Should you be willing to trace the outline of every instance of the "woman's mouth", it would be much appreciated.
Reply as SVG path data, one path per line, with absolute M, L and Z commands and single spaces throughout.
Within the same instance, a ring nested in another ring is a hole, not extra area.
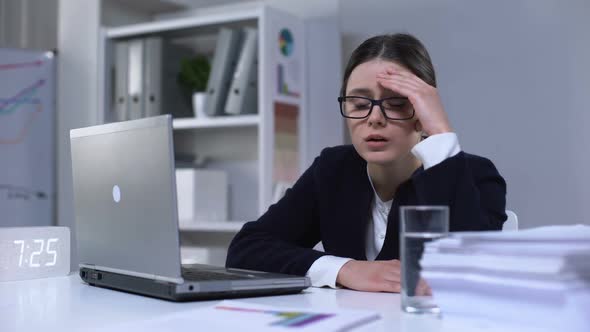
M 370 135 L 365 138 L 365 141 L 368 147 L 372 149 L 378 149 L 382 148 L 387 145 L 388 141 L 388 139 L 383 136 L 379 135 Z

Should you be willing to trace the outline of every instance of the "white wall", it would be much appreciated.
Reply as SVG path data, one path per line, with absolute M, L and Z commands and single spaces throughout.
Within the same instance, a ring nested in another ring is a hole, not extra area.
M 83 0 L 79 1 L 59 0 L 59 26 L 58 30 L 59 40 L 58 75 L 58 131 L 57 135 L 58 149 L 58 225 L 70 226 L 72 237 L 72 268 L 76 269 L 78 264 L 75 247 L 75 235 L 73 203 L 73 195 L 69 135 L 69 129 L 97 124 L 97 109 L 98 99 L 97 95 L 98 53 L 98 30 L 100 19 L 100 0 Z
M 339 56 L 342 45 L 339 37 L 338 18 L 335 16 L 323 18 L 319 17 L 307 19 L 305 25 L 306 29 L 307 55 L 306 61 L 308 82 L 307 86 L 309 114 L 307 124 L 307 155 L 304 161 L 305 168 L 309 167 L 313 161 L 325 147 L 343 144 L 345 127 L 340 115 L 337 100 L 342 74 L 342 63 Z M 325 123 L 334 123 L 330 126 L 326 126 Z
M 57 6 L 58 0 L 0 0 L 0 47 L 23 48 L 41 50 L 51 50 L 57 48 L 57 19 L 58 11 Z
M 111 27 L 124 25 L 144 22 L 152 20 L 152 15 L 145 11 L 141 11 L 131 7 L 123 1 L 119 0 L 101 0 L 101 25 L 107 27 Z
M 485 156 L 493 160 L 508 184 L 507 207 L 517 212 L 523 228 L 549 224 L 590 223 L 590 215 L 585 204 L 590 198 L 590 86 L 590 0 L 557 1 L 520 0 L 477 1 L 463 0 L 401 0 L 391 1 L 363 0 L 341 0 L 341 24 L 345 61 L 354 47 L 371 35 L 395 32 L 409 32 L 421 39 L 428 48 L 437 71 L 439 88 L 444 104 L 465 151 Z

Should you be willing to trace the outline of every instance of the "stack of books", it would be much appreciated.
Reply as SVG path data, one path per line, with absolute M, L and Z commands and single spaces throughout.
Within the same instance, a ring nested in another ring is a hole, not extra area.
M 457 322 L 476 321 L 482 326 L 522 331 L 590 331 L 590 226 L 574 225 L 570 226 L 552 226 L 512 232 L 475 232 L 453 233 L 447 238 L 427 243 L 421 260 L 422 274 L 432 290 L 435 301 L 441 308 L 444 321 Z

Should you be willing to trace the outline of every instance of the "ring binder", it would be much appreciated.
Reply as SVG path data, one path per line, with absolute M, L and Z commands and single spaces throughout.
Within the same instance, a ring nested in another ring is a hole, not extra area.
M 206 113 L 210 116 L 223 115 L 228 91 L 237 61 L 239 55 L 241 40 L 242 39 L 240 30 L 221 28 L 218 36 L 209 80 L 207 86 L 207 95 L 205 103 L 205 107 Z
M 234 115 L 241 114 L 257 113 L 257 88 L 258 84 L 257 79 L 258 78 L 257 71 L 258 30 L 253 28 L 245 28 L 244 34 L 245 36 L 239 59 L 228 95 L 225 109 L 225 113 Z

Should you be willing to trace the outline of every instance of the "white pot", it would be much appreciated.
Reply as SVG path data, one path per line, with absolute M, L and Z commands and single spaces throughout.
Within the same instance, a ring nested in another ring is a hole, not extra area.
M 205 111 L 205 105 L 206 93 L 204 92 L 194 92 L 192 96 L 192 99 L 193 109 L 195 117 L 200 118 L 206 118 L 207 116 L 206 112 Z

